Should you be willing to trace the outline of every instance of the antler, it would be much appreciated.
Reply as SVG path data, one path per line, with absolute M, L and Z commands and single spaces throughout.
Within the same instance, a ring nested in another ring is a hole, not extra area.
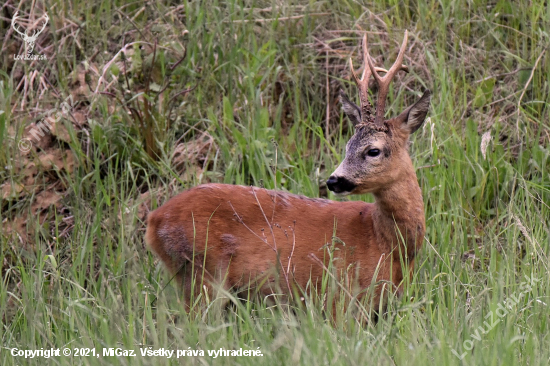
M 14 15 L 11 22 L 12 26 L 13 29 L 22 36 L 24 37 L 28 36 L 26 34 L 26 32 L 22 32 L 17 29 L 16 26 L 15 21 L 17 20 L 18 16 L 18 10 Z
M 49 20 L 47 13 L 45 13 L 44 16 L 45 21 L 42 27 L 39 31 L 34 31 L 32 37 L 37 37 L 45 28 Z
M 378 74 L 377 69 L 374 65 L 366 49 L 366 57 L 371 71 L 378 85 L 379 89 L 376 111 L 375 124 L 379 125 L 383 123 L 386 99 L 389 89 L 389 85 L 392 79 L 399 70 L 403 70 L 408 72 L 408 68 L 402 64 L 407 43 L 408 37 L 408 32 L 405 31 L 404 39 L 396 60 L 384 77 L 382 77 Z
M 358 86 L 360 94 L 361 114 L 361 118 L 363 123 L 370 123 L 374 122 L 372 108 L 372 106 L 368 98 L 369 80 L 373 70 L 369 67 L 370 63 L 370 57 L 368 53 L 367 35 L 365 34 L 363 38 L 363 65 L 364 69 L 362 74 L 361 79 L 358 79 L 354 69 L 353 63 L 351 58 L 349 59 L 349 63 L 353 78 L 356 85 Z M 386 72 L 387 74 L 388 71 L 382 68 L 374 67 L 374 71 Z

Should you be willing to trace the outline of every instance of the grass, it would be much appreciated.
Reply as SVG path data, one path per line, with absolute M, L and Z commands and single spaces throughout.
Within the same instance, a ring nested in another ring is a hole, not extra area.
M 13 61 L 13 54 L 23 54 L 22 41 L 8 29 L 16 5 L 6 2 L 0 24 L 3 35 L 0 78 L 0 152 L 2 285 L 0 289 L 1 340 L 0 361 L 3 365 L 28 364 L 257 364 L 352 365 L 366 364 L 546 364 L 550 361 L 549 332 L 550 156 L 548 27 L 550 15 L 546 2 L 476 1 L 329 1 L 276 3 L 261 1 L 108 2 L 106 0 L 72 1 L 21 5 L 20 18 L 47 11 L 51 21 L 35 47 L 35 53 L 47 55 L 48 61 Z M 387 114 L 397 114 L 415 99 L 422 88 L 430 88 L 434 95 L 429 119 L 413 138 L 411 152 L 426 206 L 426 239 L 404 297 L 390 301 L 386 316 L 363 327 L 348 313 L 333 325 L 316 305 L 290 310 L 265 303 L 238 302 L 226 312 L 213 308 L 186 314 L 177 288 L 143 243 L 145 214 L 175 193 L 203 182 L 263 185 L 313 197 L 327 195 L 322 183 L 342 159 L 344 146 L 352 131 L 337 102 L 338 84 L 356 96 L 345 61 L 351 56 L 358 60 L 359 31 L 370 30 L 371 54 L 387 64 L 393 59 L 405 28 L 411 33 L 406 60 L 412 71 L 392 84 Z M 26 359 L 12 356 L 10 349 L 34 350 L 64 347 L 137 350 L 138 357 L 63 357 Z M 26 154 L 17 144 L 51 110 L 69 95 L 75 102 L 70 112 Z M 204 350 L 205 356 L 185 356 L 185 361 L 140 355 L 139 349 Z M 206 350 L 261 350 L 262 357 L 210 357 Z M 145 42 L 129 47 L 125 60 L 114 55 L 131 42 Z M 482 135 L 491 136 L 485 154 L 481 150 Z M 141 114 L 146 113 L 146 125 L 140 125 Z

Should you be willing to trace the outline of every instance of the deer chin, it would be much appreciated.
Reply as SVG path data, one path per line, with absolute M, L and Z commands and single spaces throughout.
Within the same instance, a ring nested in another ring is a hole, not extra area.
M 378 186 L 374 186 L 370 184 L 367 185 L 363 184 L 364 185 L 359 185 L 354 189 L 352 193 L 355 194 L 371 194 L 376 192 L 381 188 Z
M 352 194 L 352 192 L 346 191 L 339 192 L 333 191 L 333 194 L 338 197 L 342 197 L 347 196 Z

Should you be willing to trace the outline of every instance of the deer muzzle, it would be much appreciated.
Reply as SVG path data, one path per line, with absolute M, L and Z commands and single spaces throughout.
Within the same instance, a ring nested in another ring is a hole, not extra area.
M 339 195 L 345 195 L 349 194 L 357 187 L 356 184 L 350 181 L 344 177 L 339 176 L 331 175 L 326 183 L 329 190 Z

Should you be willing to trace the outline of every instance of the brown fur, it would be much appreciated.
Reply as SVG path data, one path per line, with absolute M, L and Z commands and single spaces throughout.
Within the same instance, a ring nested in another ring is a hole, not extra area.
M 403 215 L 396 217 L 396 221 L 408 243 L 414 249 L 409 260 L 412 260 L 424 233 L 423 209 L 415 222 L 408 221 L 407 192 L 401 188 L 382 193 L 396 203 L 372 204 L 360 202 L 338 202 L 321 199 L 314 199 L 252 187 L 216 184 L 207 184 L 188 190 L 171 199 L 163 206 L 149 214 L 146 240 L 150 247 L 175 275 L 187 291 L 186 297 L 190 296 L 191 284 L 190 270 L 181 271 L 182 264 L 191 267 L 191 258 L 199 258 L 195 262 L 195 277 L 200 281 L 204 272 L 207 280 L 224 278 L 224 287 L 236 289 L 248 286 L 250 280 L 261 279 L 263 274 L 270 274 L 275 269 L 286 271 L 289 267 L 288 279 L 292 284 L 304 289 L 311 278 L 313 285 L 318 285 L 324 270 L 315 257 L 328 266 L 327 244 L 331 244 L 335 226 L 335 234 L 345 245 L 337 244 L 339 250 L 336 254 L 343 260 L 334 262 L 343 269 L 354 263 L 358 288 L 365 289 L 371 284 L 377 267 L 379 272 L 375 281 L 388 280 L 399 286 L 403 278 L 401 259 L 407 260 L 408 249 L 398 250 L 395 222 L 387 213 L 391 211 L 404 210 Z M 278 287 L 283 290 L 288 290 L 284 276 L 280 275 Z M 270 293 L 274 287 L 270 281 L 261 292 Z

